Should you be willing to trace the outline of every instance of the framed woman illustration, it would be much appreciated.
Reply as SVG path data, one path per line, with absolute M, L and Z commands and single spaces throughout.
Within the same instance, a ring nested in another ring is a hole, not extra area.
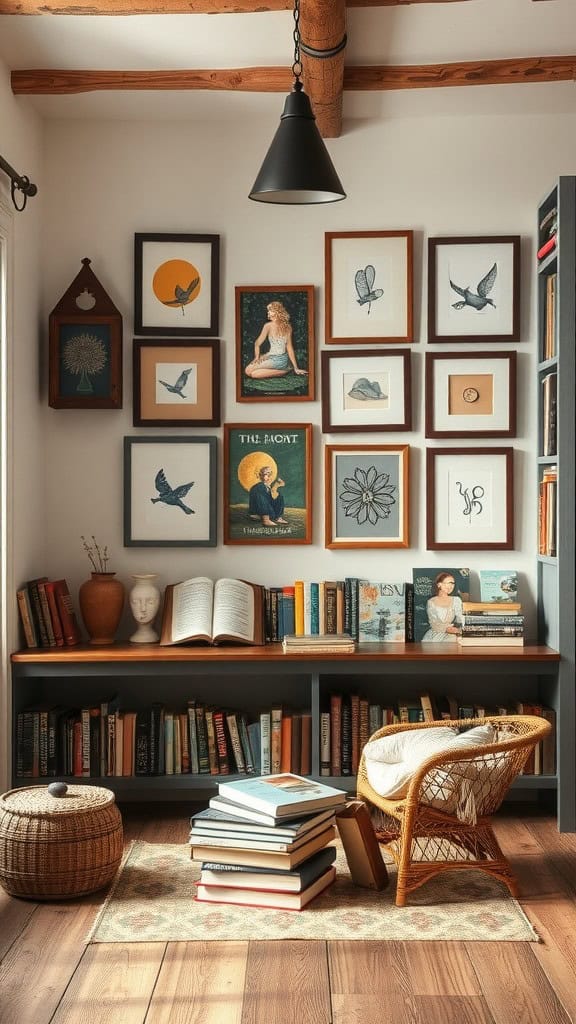
M 289 285 L 285 286 L 236 286 L 236 396 L 238 402 L 285 401 L 310 401 L 314 399 L 314 287 L 310 285 Z

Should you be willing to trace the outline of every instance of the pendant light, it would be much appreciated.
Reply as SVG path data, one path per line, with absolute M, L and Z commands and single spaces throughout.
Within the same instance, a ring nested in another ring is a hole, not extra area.
M 313 204 L 341 201 L 346 196 L 317 126 L 309 98 L 303 90 L 301 79 L 302 69 L 300 55 L 299 0 L 294 1 L 294 59 L 292 70 L 295 79 L 292 92 L 287 96 L 280 123 L 248 198 L 256 201 L 277 204 Z

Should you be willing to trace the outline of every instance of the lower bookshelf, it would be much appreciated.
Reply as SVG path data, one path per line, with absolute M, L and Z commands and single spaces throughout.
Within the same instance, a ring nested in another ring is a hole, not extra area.
M 514 789 L 557 790 L 558 824 L 560 831 L 576 831 L 574 742 L 574 687 L 561 671 L 562 659 L 556 651 L 542 645 L 527 645 L 521 648 L 439 649 L 419 644 L 368 644 L 352 655 L 285 655 L 279 644 L 262 647 L 136 647 L 129 645 L 28 650 L 12 654 L 12 714 L 14 725 L 12 785 L 17 787 L 51 781 L 17 775 L 15 726 L 19 712 L 33 705 L 51 703 L 80 708 L 119 696 L 123 707 L 138 709 L 160 702 L 170 709 L 185 706 L 190 697 L 207 704 L 235 708 L 255 716 L 262 708 L 280 704 L 311 712 L 311 775 L 320 779 L 320 715 L 332 693 L 360 692 L 383 705 L 426 692 L 438 697 L 452 693 L 464 704 L 523 701 L 543 703 L 555 710 L 557 722 L 557 766 L 555 775 L 524 775 L 517 779 Z M 107 785 L 122 800 L 197 799 L 213 793 L 220 776 L 187 774 L 83 777 L 83 783 Z M 354 776 L 322 776 L 322 780 L 353 792 L 356 784 Z

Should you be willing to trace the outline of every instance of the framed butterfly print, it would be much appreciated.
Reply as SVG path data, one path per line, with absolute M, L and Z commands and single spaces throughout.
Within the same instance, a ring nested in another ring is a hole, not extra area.
M 455 342 L 482 342 L 501 341 L 517 343 L 520 339 L 520 236 L 436 237 L 428 239 L 428 341 L 432 343 Z
M 380 343 L 410 343 L 414 340 L 413 301 L 413 233 L 409 230 L 394 231 L 330 232 L 325 234 L 325 340 L 327 344 Z
M 182 341 L 175 339 L 135 340 L 133 345 L 133 426 L 183 427 L 220 426 L 220 341 L 215 339 Z

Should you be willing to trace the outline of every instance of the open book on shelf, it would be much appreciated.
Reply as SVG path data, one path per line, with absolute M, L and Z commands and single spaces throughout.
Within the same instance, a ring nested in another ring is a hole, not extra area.
M 259 585 L 236 579 L 223 578 L 215 581 L 205 577 L 196 577 L 177 584 L 168 585 L 165 590 L 160 645 L 169 645 L 199 642 L 215 644 L 232 643 L 251 645 L 263 645 L 265 641 L 264 620 L 264 588 Z

